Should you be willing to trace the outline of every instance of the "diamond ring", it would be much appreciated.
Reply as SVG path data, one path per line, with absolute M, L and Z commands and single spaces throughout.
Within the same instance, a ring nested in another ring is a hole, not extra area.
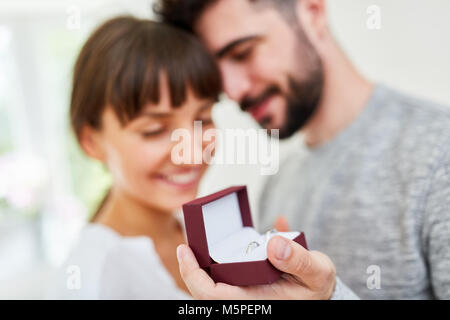
M 253 242 L 250 242 L 248 246 L 247 245 L 246 254 L 249 254 L 251 251 L 260 246 L 261 245 L 257 242 L 255 241 L 251 241 Z
M 275 229 L 272 229 L 266 232 L 266 245 L 269 239 L 271 234 L 275 234 L 279 232 Z

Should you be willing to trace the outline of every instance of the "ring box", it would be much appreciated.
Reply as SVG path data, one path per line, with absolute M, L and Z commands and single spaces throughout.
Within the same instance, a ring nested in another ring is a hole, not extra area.
M 282 272 L 274 267 L 268 260 L 266 247 L 269 239 L 275 235 L 280 235 L 298 243 L 307 249 L 306 239 L 304 233 L 292 232 L 268 233 L 262 236 L 254 229 L 249 204 L 246 186 L 237 186 L 228 188 L 208 196 L 196 199 L 183 205 L 184 219 L 188 243 L 195 255 L 199 264 L 211 277 L 216 282 L 221 282 L 238 286 L 269 284 L 277 280 L 281 277 Z

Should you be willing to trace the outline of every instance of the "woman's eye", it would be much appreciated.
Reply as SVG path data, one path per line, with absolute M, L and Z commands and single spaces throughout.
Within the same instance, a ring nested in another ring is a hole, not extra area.
M 142 137 L 144 138 L 148 138 L 155 137 L 163 133 L 164 131 L 164 129 L 159 129 L 157 130 L 149 131 L 145 131 L 141 133 Z

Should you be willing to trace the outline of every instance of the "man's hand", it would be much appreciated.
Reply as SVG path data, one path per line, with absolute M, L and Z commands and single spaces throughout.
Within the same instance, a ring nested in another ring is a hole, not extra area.
M 336 279 L 336 273 L 334 265 L 328 257 L 320 252 L 307 250 L 297 243 L 280 236 L 275 236 L 269 242 L 267 248 L 267 254 L 270 261 L 276 268 L 284 272 L 281 279 L 271 284 L 241 287 L 220 283 L 215 283 L 204 270 L 200 268 L 194 254 L 187 245 L 180 245 L 177 249 L 177 254 L 181 275 L 189 290 L 195 299 L 226 299 L 230 300 L 253 299 L 257 300 L 264 299 L 329 299 L 333 293 Z M 278 229 L 280 231 L 287 231 L 287 227 Z

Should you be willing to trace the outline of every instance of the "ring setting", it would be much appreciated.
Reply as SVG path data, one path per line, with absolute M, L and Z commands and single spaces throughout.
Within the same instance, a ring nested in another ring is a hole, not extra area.
M 260 245 L 257 241 L 253 241 L 249 243 L 246 250 L 246 254 L 248 254 L 256 248 L 260 246 Z
M 251 241 L 248 245 L 246 249 L 246 255 L 250 254 L 252 251 L 261 245 L 259 242 L 255 241 Z M 266 243 L 267 243 L 270 237 L 270 235 L 275 234 L 278 232 L 276 229 L 272 229 L 272 230 L 267 231 L 265 237 Z

